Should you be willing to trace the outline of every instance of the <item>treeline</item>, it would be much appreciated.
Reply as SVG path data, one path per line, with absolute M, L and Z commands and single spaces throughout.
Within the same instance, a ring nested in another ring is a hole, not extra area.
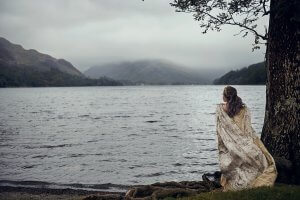
M 48 71 L 41 72 L 29 66 L 8 66 L 6 63 L 5 65 L 0 63 L 0 87 L 44 87 L 75 86 L 115 86 L 122 85 L 122 83 L 106 77 L 102 77 L 98 79 L 92 79 L 81 76 L 71 75 L 60 71 L 56 69 L 52 69 Z
M 229 84 L 234 85 L 262 85 L 266 83 L 266 71 L 265 64 L 266 63 L 263 62 L 255 64 L 243 68 L 242 69 L 233 71 L 233 70 L 227 73 L 221 77 L 213 81 L 214 84 L 219 85 L 225 85 Z

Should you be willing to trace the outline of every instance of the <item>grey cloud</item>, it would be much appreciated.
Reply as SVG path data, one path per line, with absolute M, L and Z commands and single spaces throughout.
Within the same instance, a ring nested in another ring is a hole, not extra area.
M 187 66 L 208 68 L 235 67 L 245 66 L 263 60 L 264 54 L 264 49 L 251 53 L 252 36 L 245 39 L 232 35 L 240 30 L 231 26 L 218 33 L 213 31 L 203 36 L 197 23 L 190 14 L 178 13 L 169 5 L 170 0 L 148 0 L 144 2 L 140 0 L 53 0 L 49 1 L 43 0 L 0 0 L 0 35 L 15 43 L 21 44 L 26 48 L 33 48 L 56 57 L 67 59 L 80 69 L 83 70 L 91 66 L 111 62 L 155 58 L 165 59 Z

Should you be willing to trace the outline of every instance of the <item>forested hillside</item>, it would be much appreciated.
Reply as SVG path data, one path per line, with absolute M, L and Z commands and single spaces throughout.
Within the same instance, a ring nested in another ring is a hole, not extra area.
M 264 61 L 260 63 L 254 64 L 235 71 L 231 71 L 227 73 L 221 77 L 213 81 L 215 82 L 212 83 L 219 85 L 224 85 L 228 84 L 235 85 L 261 85 L 266 83 L 266 71 Z

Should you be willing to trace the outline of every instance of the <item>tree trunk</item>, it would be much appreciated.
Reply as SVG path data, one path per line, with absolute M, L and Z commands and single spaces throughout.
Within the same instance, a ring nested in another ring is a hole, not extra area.
M 270 7 L 270 12 L 268 40 L 266 58 L 267 75 L 266 94 L 266 106 L 265 119 L 262 134 L 262 139 L 266 147 L 274 157 L 277 165 L 278 173 L 277 182 L 300 184 L 300 117 L 300 103 L 300 78 L 299 74 L 300 54 L 299 50 L 300 44 L 299 40 L 300 32 L 299 26 L 300 18 L 300 4 L 298 0 L 271 0 Z

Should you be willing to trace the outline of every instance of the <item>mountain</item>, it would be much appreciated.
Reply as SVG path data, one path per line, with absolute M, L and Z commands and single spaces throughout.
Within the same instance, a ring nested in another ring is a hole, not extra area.
M 167 61 L 161 60 L 139 60 L 141 61 L 130 62 L 112 63 L 104 65 L 92 67 L 83 73 L 88 77 L 93 78 L 97 78 L 102 76 L 106 76 L 112 78 L 116 80 L 122 81 L 127 84 L 152 84 L 156 85 L 173 84 L 206 84 L 210 82 L 201 75 L 198 71 L 177 65 Z
M 0 87 L 19 87 L 42 86 L 79 86 L 102 85 L 121 85 L 121 83 L 106 77 L 102 77 L 96 80 L 89 79 L 87 78 L 69 62 L 63 59 L 57 59 L 45 54 L 40 53 L 34 49 L 26 50 L 21 45 L 13 44 L 5 39 L 0 37 Z
M 50 71 L 51 69 L 55 69 L 62 72 L 72 75 L 83 76 L 83 74 L 78 70 L 69 62 L 63 59 L 57 59 L 50 56 L 46 54 L 39 53 L 38 51 L 32 49 L 26 50 L 20 45 L 13 44 L 5 39 L 0 37 L 0 62 L 3 63 L 3 62 L 10 65 L 27 66 L 33 67 L 36 70 L 42 72 Z
M 213 83 L 217 85 L 244 85 L 262 85 L 266 83 L 266 72 L 265 65 L 264 61 L 259 63 L 255 64 L 243 68 L 238 70 L 232 71 L 229 72 L 217 79 L 215 79 Z

